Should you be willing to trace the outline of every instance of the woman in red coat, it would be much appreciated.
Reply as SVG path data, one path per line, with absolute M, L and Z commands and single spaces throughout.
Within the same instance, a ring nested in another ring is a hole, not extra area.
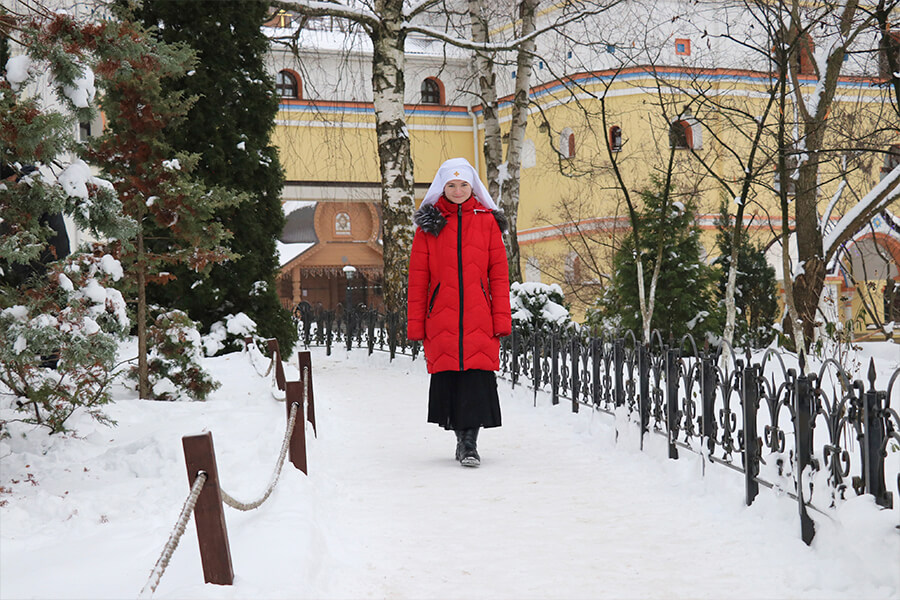
M 501 419 L 495 372 L 499 367 L 500 337 L 511 334 L 511 320 L 507 258 L 502 236 L 507 222 L 468 161 L 458 157 L 442 164 L 415 217 L 417 227 L 411 254 L 408 286 L 408 339 L 423 340 L 428 371 L 431 375 L 428 420 L 457 433 L 456 459 L 464 466 L 477 466 L 481 463 L 476 444 L 479 428 L 500 427 Z

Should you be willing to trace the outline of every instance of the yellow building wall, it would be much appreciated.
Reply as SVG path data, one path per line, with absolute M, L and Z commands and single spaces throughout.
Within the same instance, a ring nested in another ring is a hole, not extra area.
M 279 113 L 272 143 L 278 146 L 287 181 L 339 182 L 380 182 L 379 158 L 373 111 L 363 103 L 335 103 L 343 106 L 318 107 L 305 103 Z M 439 109 L 434 111 L 410 111 L 407 120 L 416 183 L 429 183 L 442 161 L 453 157 L 464 157 L 475 164 L 472 118 L 464 110 L 439 114 L 445 112 Z
M 541 108 L 530 112 L 525 138 L 534 144 L 534 166 L 522 169 L 517 227 L 521 246 L 523 274 L 528 256 L 560 262 L 573 249 L 561 234 L 562 224 L 571 222 L 588 230 L 601 242 L 628 225 L 628 212 L 607 151 L 609 126 L 616 125 L 622 129 L 624 146 L 616 155 L 618 166 L 635 206 L 640 207 L 639 191 L 648 187 L 652 175 L 664 176 L 669 153 L 668 125 L 691 100 L 686 94 L 663 93 L 668 119 L 663 114 L 653 77 L 637 69 L 621 74 L 609 88 L 590 73 L 578 79 L 583 88 L 576 103 L 564 86 L 550 84 L 533 90 L 533 99 Z M 274 136 L 289 181 L 378 182 L 380 178 L 372 105 L 335 102 L 289 106 L 280 112 Z M 452 157 L 463 156 L 485 173 L 482 156 L 484 132 L 480 110 L 477 114 L 478 129 L 473 133 L 473 119 L 464 107 L 406 107 L 416 184 L 428 184 L 442 161 Z M 694 104 L 691 111 L 703 122 L 701 155 L 710 160 L 719 176 L 734 181 L 732 192 L 738 192 L 743 169 L 733 155 L 747 156 L 750 132 L 737 129 L 724 113 Z M 733 214 L 733 199 L 687 150 L 675 150 L 674 193 L 692 194 L 703 226 L 702 242 L 709 252 L 714 252 L 714 219 L 724 198 Z M 880 88 L 861 81 L 841 83 L 830 118 L 852 121 L 860 132 L 871 128 L 889 105 Z M 709 73 L 710 84 L 718 99 L 750 114 L 762 114 L 765 104 L 763 80 L 754 74 L 721 70 Z M 768 186 L 756 186 L 751 192 L 744 218 L 755 218 L 750 236 L 765 243 L 781 231 L 779 199 Z M 853 189 L 867 191 L 880 181 L 880 157 L 873 153 L 868 165 L 847 175 Z M 823 209 L 840 183 L 835 161 L 824 163 L 820 170 L 820 205 Z M 559 157 L 560 133 L 567 126 L 575 133 L 575 158 Z M 509 132 L 511 105 L 507 98 L 499 110 L 503 134 Z M 872 136 L 875 148 L 899 142 L 887 132 Z M 600 121 L 601 106 L 597 96 L 606 93 L 607 124 Z M 774 172 L 762 176 L 763 182 L 774 182 Z M 565 281 L 542 276 L 544 283 Z M 812 82 L 803 89 L 811 94 Z M 856 315 L 858 298 L 851 309 Z

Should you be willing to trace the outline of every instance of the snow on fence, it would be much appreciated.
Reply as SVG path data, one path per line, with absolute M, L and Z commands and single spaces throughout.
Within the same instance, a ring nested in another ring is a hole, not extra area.
M 282 361 L 276 340 L 268 340 L 271 361 L 265 373 L 261 373 L 255 362 L 258 351 L 251 340 L 246 340 L 245 350 L 252 365 L 261 377 L 268 377 L 274 368 L 274 384 L 286 394 L 287 424 L 281 448 L 269 485 L 258 499 L 247 502 L 238 501 L 220 487 L 211 432 L 182 438 L 190 491 L 177 521 L 161 554 L 139 596 L 152 597 L 183 534 L 190 516 L 194 513 L 205 583 L 232 585 L 234 577 L 223 507 L 223 503 L 238 510 L 247 511 L 258 508 L 269 498 L 279 480 L 285 457 L 289 455 L 292 465 L 308 475 L 305 429 L 305 423 L 295 428 L 298 412 L 302 415 L 306 407 L 306 419 L 316 432 L 312 387 L 312 370 L 310 352 L 298 352 L 301 381 L 285 381 Z
M 658 331 L 653 333 L 651 344 L 641 344 L 632 331 L 620 336 L 593 335 L 588 331 L 528 330 L 514 326 L 512 335 L 502 339 L 500 376 L 510 381 L 512 386 L 523 384 L 531 388 L 536 402 L 538 391 L 549 393 L 553 405 L 567 399 L 575 413 L 583 406 L 615 416 L 640 427 L 642 450 L 646 433 L 660 434 L 668 440 L 668 457 L 677 461 L 680 449 L 704 455 L 708 461 L 744 474 L 746 505 L 752 504 L 762 486 L 798 501 L 802 539 L 809 545 L 816 531 L 808 509 L 823 513 L 849 494 L 871 494 L 879 506 L 893 509 L 894 495 L 888 488 L 886 473 L 900 487 L 900 419 L 896 407 L 900 400 L 900 368 L 878 384 L 874 360 L 868 366 L 867 383 L 854 379 L 838 361 L 827 359 L 814 370 L 789 353 L 770 349 L 754 353 L 723 352 L 724 346 L 700 348 L 689 334 L 677 343 L 665 343 Z M 390 352 L 392 360 L 398 353 L 417 358 L 422 345 L 406 340 L 405 316 L 366 309 L 327 311 L 301 304 L 294 310 L 301 342 L 306 346 L 324 346 L 329 355 L 333 346 Z

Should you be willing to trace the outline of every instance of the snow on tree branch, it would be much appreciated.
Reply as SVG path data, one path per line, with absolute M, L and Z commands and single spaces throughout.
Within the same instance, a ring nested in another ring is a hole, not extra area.
M 890 203 L 900 197 L 900 165 L 898 165 L 853 207 L 844 214 L 835 226 L 825 237 L 823 241 L 823 251 L 826 261 L 831 259 L 841 244 L 847 241 L 870 219 L 872 214 L 884 208 Z
M 439 0 L 423 0 L 419 2 L 414 4 L 407 9 L 404 13 L 406 18 L 409 19 L 414 17 L 435 5 L 441 1 Z
M 270 6 L 287 11 L 294 12 L 311 17 L 327 16 L 340 17 L 371 27 L 376 27 L 381 23 L 381 19 L 375 14 L 370 11 L 336 2 L 327 2 L 311 0 L 296 0 L 292 1 L 270 0 Z

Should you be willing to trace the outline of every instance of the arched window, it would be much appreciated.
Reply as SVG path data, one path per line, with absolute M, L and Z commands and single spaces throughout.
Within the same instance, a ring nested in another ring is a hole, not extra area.
M 669 137 L 670 147 L 677 149 L 687 149 L 693 147 L 693 133 L 691 125 L 684 118 L 671 122 L 669 129 Z
M 882 178 L 892 171 L 896 167 L 900 164 L 900 145 L 891 145 L 887 154 L 885 154 L 883 167 L 882 168 Z
M 541 283 L 541 277 L 540 262 L 538 258 L 530 255 L 526 260 L 525 271 L 525 281 L 530 282 L 534 282 Z
M 798 40 L 799 66 L 799 70 L 800 74 L 815 75 L 815 66 L 814 57 L 815 47 L 812 39 L 808 31 L 802 34 Z
M 583 283 L 581 258 L 576 252 L 571 252 L 566 256 L 565 263 L 564 275 L 566 283 L 572 286 Z
M 622 132 L 620 127 L 616 125 L 610 126 L 609 135 L 609 141 L 610 149 L 614 152 L 619 152 L 622 148 Z
M 278 73 L 276 77 L 276 92 L 279 97 L 298 99 L 300 98 L 300 88 L 298 78 L 291 71 L 283 70 Z
M 345 212 L 340 212 L 335 215 L 334 229 L 335 235 L 347 236 L 351 235 L 351 220 L 349 214 Z
M 574 132 L 571 128 L 567 127 L 560 133 L 559 151 L 562 156 L 570 159 L 575 157 L 575 149 L 576 149 Z
M 422 104 L 432 104 L 441 105 L 444 103 L 443 96 L 443 87 L 439 79 L 430 77 L 423 80 L 420 88 Z

